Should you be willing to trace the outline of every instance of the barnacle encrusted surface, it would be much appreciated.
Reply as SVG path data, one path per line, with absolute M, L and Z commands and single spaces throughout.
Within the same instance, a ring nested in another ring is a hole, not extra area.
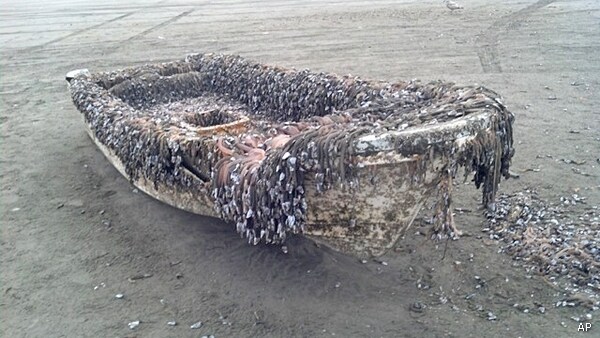
M 361 189 L 354 172 L 359 164 L 357 158 L 391 151 L 404 156 L 425 155 L 443 159 L 443 165 L 436 169 L 448 180 L 441 181 L 434 233 L 438 238 L 455 232 L 450 213 L 451 181 L 460 166 L 474 174 L 475 185 L 483 190 L 483 203 L 492 207 L 500 177 L 507 176 L 513 152 L 512 130 L 513 116 L 500 101 L 497 94 L 483 87 L 459 86 L 445 82 L 422 83 L 417 81 L 394 83 L 368 81 L 354 77 L 269 66 L 231 55 L 197 54 L 180 61 L 74 77 L 69 81 L 73 100 L 98 140 L 120 158 L 131 181 L 139 178 L 209 196 L 217 213 L 225 220 L 235 223 L 237 231 L 246 236 L 250 242 L 282 243 L 288 233 L 302 233 L 306 224 L 307 207 L 305 181 L 310 174 L 319 192 L 343 186 L 349 189 Z M 436 134 L 400 132 L 441 124 L 484 112 L 488 113 L 487 126 L 472 124 L 475 135 L 462 143 L 436 141 Z M 391 149 L 382 149 L 359 142 L 365 135 L 384 136 Z

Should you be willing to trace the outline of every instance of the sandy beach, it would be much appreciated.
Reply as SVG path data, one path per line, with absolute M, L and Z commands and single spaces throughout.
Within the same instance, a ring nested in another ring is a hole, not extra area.
M 108 162 L 89 139 L 83 127 L 82 116 L 72 104 L 64 74 L 78 68 L 101 71 L 183 58 L 187 53 L 206 52 L 232 53 L 265 63 L 392 81 L 419 79 L 483 85 L 501 94 L 507 107 L 515 114 L 514 136 L 516 151 L 511 170 L 520 177 L 502 181 L 499 193 L 508 194 L 534 190 L 543 203 L 563 206 L 563 214 L 598 234 L 600 197 L 600 2 L 593 0 L 554 1 L 550 0 L 462 1 L 463 10 L 450 11 L 441 1 L 336 1 L 325 4 L 313 0 L 225 1 L 68 1 L 4 0 L 0 19 L 0 186 L 2 193 L 0 228 L 0 337 L 375 337 L 493 337 L 562 337 L 578 335 L 580 322 L 592 325 L 585 336 L 600 336 L 600 312 L 594 303 L 600 290 L 581 301 L 578 294 L 533 268 L 504 249 L 505 242 L 483 230 L 487 221 L 479 209 L 480 193 L 470 183 L 456 187 L 456 225 L 466 234 L 457 241 L 436 243 L 423 236 L 431 210 L 424 210 L 407 236 L 387 255 L 366 263 L 323 247 L 299 236 L 288 240 L 288 254 L 273 246 L 250 246 L 236 234 L 233 226 L 213 218 L 198 216 L 169 207 L 137 191 Z M 132 329 L 127 324 L 137 321 L 139 325 Z

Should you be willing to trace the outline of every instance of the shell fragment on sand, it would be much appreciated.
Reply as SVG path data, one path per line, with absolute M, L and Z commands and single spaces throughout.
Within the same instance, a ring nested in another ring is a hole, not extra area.
M 204 324 L 200 321 L 198 322 L 197 322 L 191 325 L 190 328 L 193 329 L 198 329 L 202 327 L 203 325 Z

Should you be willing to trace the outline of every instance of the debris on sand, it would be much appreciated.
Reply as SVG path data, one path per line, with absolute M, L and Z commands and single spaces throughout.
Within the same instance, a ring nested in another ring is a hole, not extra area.
M 453 1 L 449 0 L 445 0 L 446 7 L 452 11 L 461 9 L 465 8 L 463 6 Z
M 133 329 L 137 328 L 140 324 L 140 322 L 138 319 L 137 321 L 133 321 L 128 323 L 128 327 L 133 330 Z
M 584 176 L 594 176 L 590 174 L 581 170 L 581 169 L 573 167 L 571 167 L 571 170 L 576 173 Z
M 562 198 L 553 203 L 542 200 L 534 190 L 527 190 L 509 195 L 503 194 L 497 197 L 495 213 L 488 213 L 487 231 L 491 240 L 501 241 L 500 251 L 511 255 L 514 260 L 521 262 L 528 272 L 539 273 L 553 287 L 571 294 L 577 294 L 580 300 L 570 303 L 587 306 L 595 310 L 600 307 L 600 210 L 598 206 L 589 206 L 582 202 L 586 199 L 577 195 Z
M 420 302 L 415 302 L 410 304 L 410 311 L 418 313 L 420 313 L 424 312 L 427 306 L 424 303 Z
M 148 273 L 143 273 L 145 274 L 141 274 L 135 275 L 133 276 L 128 279 L 129 282 L 133 283 L 138 280 L 149 278 L 153 276 L 152 274 Z
M 202 327 L 203 323 L 200 321 L 199 321 L 195 323 L 190 326 L 191 329 L 198 329 Z
M 98 289 L 106 287 L 106 284 L 103 282 L 102 282 L 98 285 L 94 286 L 94 290 L 98 290 Z

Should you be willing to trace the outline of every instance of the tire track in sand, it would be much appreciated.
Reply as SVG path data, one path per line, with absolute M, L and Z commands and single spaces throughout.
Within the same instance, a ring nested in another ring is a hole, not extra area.
M 109 20 L 101 22 L 97 24 L 78 30 L 64 36 L 59 37 L 41 44 L 25 48 L 24 51 L 31 51 L 41 49 L 47 46 L 64 40 L 83 33 L 94 29 L 99 28 L 107 24 L 113 23 L 113 22 L 124 19 L 136 13 L 134 12 L 130 12 L 123 14 Z
M 141 32 L 123 41 L 123 43 L 126 43 L 143 36 L 153 31 L 168 25 L 192 13 L 195 9 L 190 9 L 164 21 Z
M 498 40 L 499 36 L 511 27 L 522 21 L 541 8 L 546 6 L 555 1 L 556 0 L 540 0 L 516 12 L 504 16 L 496 21 L 483 32 L 479 36 L 476 40 L 477 51 L 484 73 L 501 73 L 502 69 L 498 57 Z

